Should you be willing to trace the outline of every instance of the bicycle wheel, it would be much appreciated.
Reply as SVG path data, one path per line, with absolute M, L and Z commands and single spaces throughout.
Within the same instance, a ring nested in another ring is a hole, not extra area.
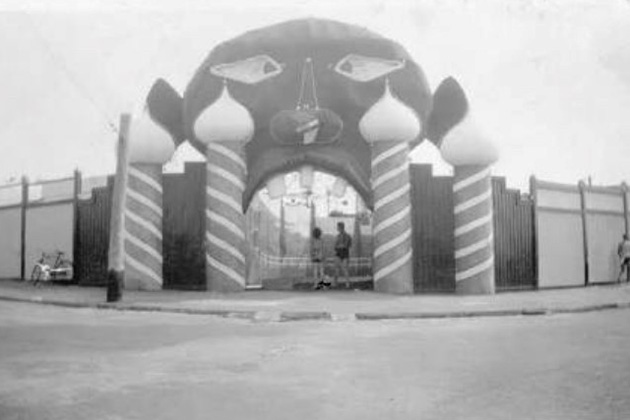
M 32 271 L 31 275 L 31 279 L 30 279 L 33 284 L 33 285 L 37 285 L 41 280 L 43 275 L 43 273 L 42 269 L 40 265 L 35 265 Z

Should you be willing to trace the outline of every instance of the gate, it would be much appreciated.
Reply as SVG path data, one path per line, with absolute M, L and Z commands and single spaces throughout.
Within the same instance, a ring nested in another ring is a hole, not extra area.
M 77 203 L 77 215 L 76 226 L 77 230 L 74 254 L 74 272 L 80 285 L 100 286 L 107 284 L 107 270 L 112 193 L 113 187 L 113 177 L 109 177 L 107 187 L 93 188 L 90 199 L 79 199 Z
M 534 202 L 529 196 L 524 196 L 517 190 L 506 189 L 505 178 L 492 178 L 494 221 L 495 264 L 495 282 L 497 290 L 512 290 L 531 289 L 536 287 L 535 265 L 534 216 Z
M 454 292 L 455 288 L 454 231 L 453 198 L 452 191 L 452 177 L 434 177 L 432 173 L 432 165 L 411 164 L 410 171 L 412 190 L 413 226 L 414 230 L 414 289 L 416 293 L 429 292 Z
M 163 251 L 164 263 L 163 267 L 164 289 L 206 290 L 205 257 L 204 247 L 205 219 L 205 186 L 206 168 L 204 162 L 188 162 L 185 166 L 185 173 L 164 173 L 163 178 Z

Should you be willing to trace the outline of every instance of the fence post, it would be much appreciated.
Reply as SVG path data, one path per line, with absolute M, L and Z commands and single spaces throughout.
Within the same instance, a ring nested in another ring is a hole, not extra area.
M 538 289 L 539 285 L 539 266 L 538 243 L 538 234 L 539 230 L 538 223 L 538 216 L 537 214 L 538 208 L 537 204 L 538 200 L 537 180 L 535 175 L 531 175 L 529 181 L 530 197 L 532 204 L 532 225 L 533 227 L 532 250 L 534 258 L 534 264 L 533 264 L 535 288 Z
M 26 253 L 26 220 L 27 210 L 29 198 L 28 199 L 29 187 L 29 182 L 27 177 L 23 175 L 22 180 L 22 191 L 21 214 L 21 245 L 20 252 L 21 258 L 20 273 L 20 277 L 23 282 L 25 279 Z
M 79 247 L 80 247 L 79 230 L 79 207 L 78 202 L 82 187 L 82 173 L 77 169 L 75 169 L 74 174 L 73 208 L 73 251 L 72 249 L 73 268 L 72 272 L 73 276 L 73 280 L 77 280 L 76 275 L 76 268 L 78 264 L 80 256 Z
M 630 234 L 629 229 L 630 229 L 628 221 L 628 205 L 629 205 L 627 197 L 628 195 L 628 186 L 626 182 L 624 181 L 621 185 L 621 190 L 623 203 L 624 221 L 624 228 L 625 234 Z
M 585 276 L 584 285 L 587 286 L 589 285 L 589 253 L 588 242 L 587 219 L 586 196 L 586 185 L 583 181 L 579 181 L 578 186 L 579 191 L 580 195 L 581 213 L 582 222 L 583 238 L 584 267 L 585 272 Z

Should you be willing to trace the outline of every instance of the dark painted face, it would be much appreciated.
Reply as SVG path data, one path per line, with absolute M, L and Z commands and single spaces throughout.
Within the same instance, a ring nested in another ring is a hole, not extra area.
M 393 94 L 414 110 L 425 127 L 431 106 L 431 96 L 423 73 L 401 46 L 392 41 L 361 28 L 327 20 L 306 19 L 288 22 L 247 33 L 217 46 L 199 68 L 186 90 L 183 100 L 183 135 L 200 150 L 204 147 L 196 138 L 193 128 L 195 120 L 203 110 L 217 99 L 225 80 L 232 96 L 249 110 L 255 122 L 255 135 L 246 147 L 248 166 L 248 180 L 243 199 L 246 207 L 255 192 L 273 175 L 291 170 L 308 163 L 344 178 L 370 203 L 370 146 L 359 133 L 358 124 L 365 112 L 383 95 L 385 82 L 388 78 Z

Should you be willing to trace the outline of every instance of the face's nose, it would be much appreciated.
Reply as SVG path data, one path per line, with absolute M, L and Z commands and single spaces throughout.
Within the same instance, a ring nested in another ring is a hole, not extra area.
M 318 143 L 329 143 L 334 141 L 339 137 L 343 124 L 341 118 L 333 111 L 319 106 L 316 83 L 313 67 L 313 62 L 311 58 L 306 58 L 302 70 L 299 86 L 299 92 L 295 110 L 284 110 L 275 115 L 270 122 L 271 132 L 274 139 L 282 144 L 301 145 L 306 145 Z

